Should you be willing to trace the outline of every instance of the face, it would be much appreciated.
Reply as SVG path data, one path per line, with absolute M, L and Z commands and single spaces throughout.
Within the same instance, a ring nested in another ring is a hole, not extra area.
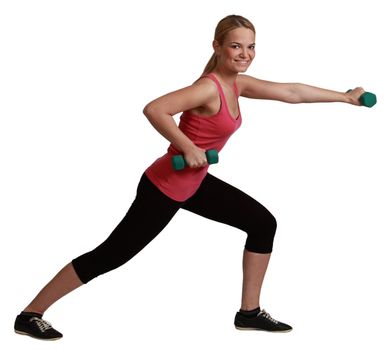
M 235 73 L 245 72 L 247 70 L 255 56 L 255 35 L 253 31 L 247 28 L 241 27 L 230 31 L 226 36 L 222 45 L 219 45 L 217 41 L 213 43 L 216 54 L 218 58 L 218 64 L 220 68 Z

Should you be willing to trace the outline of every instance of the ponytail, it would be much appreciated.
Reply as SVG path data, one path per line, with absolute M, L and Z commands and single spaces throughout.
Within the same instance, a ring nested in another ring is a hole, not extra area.
M 205 68 L 202 75 L 205 75 L 211 73 L 215 68 L 217 64 L 217 57 L 215 53 L 213 53 L 210 59 L 205 67 Z

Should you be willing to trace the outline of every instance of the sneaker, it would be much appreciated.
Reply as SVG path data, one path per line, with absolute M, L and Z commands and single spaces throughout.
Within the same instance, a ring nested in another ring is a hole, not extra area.
M 17 316 L 14 325 L 14 329 L 17 334 L 26 335 L 39 339 L 44 340 L 56 340 L 62 338 L 63 335 L 52 327 L 50 323 L 42 319 L 40 314 L 23 312 Z
M 271 332 L 288 332 L 292 330 L 292 327 L 288 325 L 278 321 L 271 317 L 265 310 L 261 310 L 257 315 L 253 316 L 245 316 L 242 312 L 237 312 L 234 323 L 237 330 L 259 330 Z

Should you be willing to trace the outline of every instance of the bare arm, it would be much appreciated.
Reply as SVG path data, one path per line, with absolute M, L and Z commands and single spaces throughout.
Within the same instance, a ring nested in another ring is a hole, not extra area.
M 206 79 L 201 79 L 191 86 L 175 91 L 160 97 L 154 100 L 145 106 L 143 113 L 156 130 L 169 141 L 179 150 L 183 153 L 188 165 L 192 167 L 204 166 L 207 163 L 204 151 L 196 146 L 178 127 L 173 116 L 181 112 L 209 104 L 217 95 L 216 87 Z
M 362 88 L 357 88 L 348 93 L 340 92 L 321 88 L 299 83 L 279 83 L 257 79 L 253 77 L 245 75 L 239 75 L 237 81 L 239 89 L 240 95 L 248 98 L 276 100 L 289 103 L 305 103 L 328 102 L 342 102 L 360 105 L 358 99 L 364 91 Z

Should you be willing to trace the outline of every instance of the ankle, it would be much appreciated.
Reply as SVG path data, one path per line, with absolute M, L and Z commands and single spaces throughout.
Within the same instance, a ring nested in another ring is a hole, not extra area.
M 243 304 L 240 309 L 240 310 L 245 311 L 253 311 L 257 309 L 260 309 L 260 305 L 258 303 L 256 304 Z
M 242 312 L 249 313 L 260 312 L 260 310 L 261 310 L 259 306 L 255 308 L 250 308 L 246 309 L 240 308 L 241 313 Z
M 24 313 L 28 313 L 39 314 L 42 316 L 43 316 L 44 312 L 38 309 L 30 307 L 26 307 L 22 312 Z

